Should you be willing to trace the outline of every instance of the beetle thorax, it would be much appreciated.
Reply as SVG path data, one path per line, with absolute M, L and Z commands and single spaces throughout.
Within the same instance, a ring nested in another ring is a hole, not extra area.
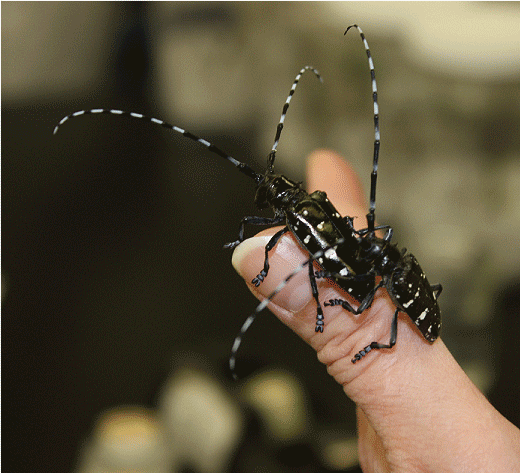
M 301 194 L 306 192 L 301 188 L 299 183 L 292 181 L 284 176 L 268 173 L 258 185 L 255 198 L 255 203 L 259 209 L 263 209 L 270 206 L 276 211 L 283 211 L 295 204 Z
M 393 273 L 398 265 L 402 258 L 401 253 L 397 247 L 372 234 L 368 234 L 360 240 L 360 250 L 359 257 L 370 264 L 377 268 L 377 272 L 381 275 L 389 275 Z

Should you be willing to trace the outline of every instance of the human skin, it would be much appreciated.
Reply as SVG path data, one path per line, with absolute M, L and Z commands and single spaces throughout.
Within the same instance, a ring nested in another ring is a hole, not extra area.
M 353 355 L 373 341 L 387 343 L 390 336 L 390 325 L 395 308 L 384 288 L 379 290 L 370 309 L 355 316 L 339 306 L 325 308 L 325 329 L 323 333 L 315 333 L 316 306 L 310 290 L 307 271 L 302 271 L 269 303 L 269 309 L 304 340 L 316 350 L 318 359 L 326 366 L 329 373 L 343 388 L 346 395 L 357 405 L 360 464 L 365 473 L 451 472 L 458 473 L 501 472 L 520 473 L 520 431 L 497 411 L 469 379 L 457 363 L 440 338 L 432 345 L 424 339 L 406 314 L 399 313 L 397 342 L 393 349 L 374 350 L 356 364 L 352 364 Z M 309 157 L 307 168 L 308 191 L 323 190 L 341 214 L 354 217 L 354 225 L 358 230 L 366 226 L 365 215 L 368 209 L 359 179 L 351 166 L 332 151 L 318 150 Z M 309 257 L 290 233 L 284 235 L 270 255 L 271 270 L 265 281 L 256 289 L 250 282 L 263 266 L 265 243 L 280 227 L 273 227 L 247 240 L 236 248 L 233 257 L 233 264 L 255 295 L 261 299 L 269 295 L 283 278 Z M 320 302 L 333 298 L 347 298 L 329 280 L 319 280 Z

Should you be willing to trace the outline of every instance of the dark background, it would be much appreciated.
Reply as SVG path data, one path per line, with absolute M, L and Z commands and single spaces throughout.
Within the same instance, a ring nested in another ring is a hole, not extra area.
M 279 169 L 294 179 L 303 179 L 304 156 L 318 146 L 334 148 L 349 157 L 368 186 L 373 136 L 369 73 L 359 37 L 343 37 L 343 29 L 355 20 L 363 27 L 372 50 L 379 84 L 382 134 L 378 220 L 393 225 L 398 242 L 414 251 L 432 282 L 443 282 L 444 340 L 471 377 L 509 419 L 520 425 L 518 343 L 520 333 L 518 276 L 520 215 L 520 106 L 518 4 L 443 6 L 444 17 L 433 4 L 413 5 L 408 13 L 393 5 L 384 19 L 377 5 L 313 3 L 159 3 L 2 3 L 2 276 L 3 466 L 6 471 L 72 471 L 81 443 L 102 411 L 124 403 L 153 407 L 157 393 L 179 355 L 187 352 L 209 364 L 214 374 L 227 384 L 225 368 L 233 337 L 256 303 L 232 268 L 222 244 L 235 238 L 241 216 L 254 214 L 252 183 L 220 158 L 176 134 L 144 122 L 103 115 L 73 118 L 53 137 L 52 130 L 63 116 L 80 109 L 117 108 L 156 116 L 198 134 L 259 170 L 263 168 L 285 98 L 299 68 L 310 63 L 324 75 L 323 87 L 304 76 L 292 103 L 278 154 Z M 241 355 L 260 365 L 280 365 L 296 374 L 318 405 L 320 423 L 334 422 L 355 435 L 354 411 L 309 348 L 267 313 L 251 329 Z M 458 27 L 445 26 L 443 43 L 419 25 L 440 16 Z

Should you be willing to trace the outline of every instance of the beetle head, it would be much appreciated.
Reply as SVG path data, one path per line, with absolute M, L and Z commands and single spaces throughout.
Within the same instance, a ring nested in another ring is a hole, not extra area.
M 281 175 L 267 173 L 258 185 L 255 198 L 255 203 L 259 209 L 263 209 L 269 207 L 269 206 L 276 210 L 282 210 L 282 211 L 292 204 L 296 195 L 302 191 L 299 184 Z

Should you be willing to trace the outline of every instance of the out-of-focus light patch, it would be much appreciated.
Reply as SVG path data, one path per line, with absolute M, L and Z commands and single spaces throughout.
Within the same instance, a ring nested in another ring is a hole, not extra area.
M 80 473 L 119 471 L 162 472 L 171 471 L 170 456 L 170 449 L 165 444 L 162 426 L 157 420 L 153 411 L 139 406 L 119 406 L 102 414 L 96 423 L 91 437 L 85 444 L 82 449 L 76 471 Z
M 41 95 L 46 96 L 52 93 L 70 90 L 79 90 L 83 87 L 90 88 L 97 78 L 103 75 L 111 52 L 106 46 L 111 39 L 117 6 L 106 2 L 67 2 L 7 2 L 2 5 L 1 31 L 2 45 L 2 97 L 11 100 Z
M 97 441 L 104 445 L 105 449 L 113 455 L 117 456 L 121 455 L 126 459 L 134 455 L 140 450 L 156 443 L 159 437 L 160 429 L 157 422 L 150 413 L 141 408 L 118 408 L 104 414 L 100 420 L 97 427 Z
M 277 370 L 270 370 L 249 379 L 242 389 L 242 395 L 245 401 L 257 411 L 265 423 L 268 430 L 276 439 L 286 441 L 297 438 L 304 434 L 308 426 L 309 414 L 307 410 L 307 402 L 305 393 L 297 379 L 288 372 Z
M 196 471 L 208 473 L 216 473 L 227 470 L 234 451 L 242 435 L 244 424 L 243 416 L 240 409 L 218 380 L 201 371 L 190 368 L 182 368 L 169 379 L 162 390 L 159 401 L 159 415 L 176 446 L 180 461 L 193 466 Z
M 321 11 L 324 20 L 343 28 L 352 23 L 357 23 L 365 31 L 370 45 L 370 38 L 375 35 L 402 35 L 408 39 L 402 44 L 407 53 L 423 67 L 475 78 L 476 79 L 501 79 L 516 78 L 520 72 L 520 4 L 513 2 L 498 3 L 468 2 L 323 2 Z
M 356 466 L 359 462 L 359 457 L 356 437 L 338 437 L 331 439 L 324 444 L 321 449 L 322 460 L 327 468 L 334 471 L 342 471 Z
M 218 123 L 219 127 L 231 127 L 249 120 L 251 112 L 251 73 L 248 69 L 248 54 L 235 44 L 233 36 L 226 34 L 227 30 L 217 25 L 212 28 L 207 25 L 184 29 L 181 34 L 174 28 L 164 31 L 156 43 L 157 71 L 158 102 L 165 112 L 174 111 L 177 116 L 182 116 L 185 123 L 196 123 L 200 127 L 211 127 Z

